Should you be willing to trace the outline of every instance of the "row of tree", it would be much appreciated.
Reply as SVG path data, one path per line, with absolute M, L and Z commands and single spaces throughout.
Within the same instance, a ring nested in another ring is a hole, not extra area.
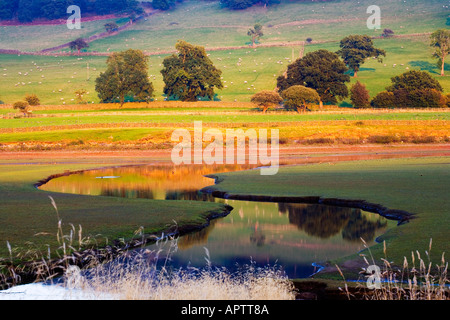
M 202 98 L 213 100 L 215 88 L 219 89 L 223 88 L 221 77 L 221 70 L 217 69 L 207 55 L 204 47 L 192 45 L 184 41 L 178 41 L 176 45 L 177 53 L 165 58 L 162 63 L 164 67 L 161 71 L 165 85 L 164 92 L 169 99 L 188 101 L 196 101 Z M 126 51 L 113 53 L 107 60 L 107 69 L 96 80 L 96 90 L 102 102 L 119 102 L 122 106 L 128 96 L 137 101 L 150 101 L 153 96 L 154 88 L 148 77 L 148 57 L 140 50 L 130 49 Z
M 361 66 L 369 58 L 374 58 L 381 62 L 386 52 L 375 47 L 370 37 L 362 35 L 351 35 L 341 40 L 340 49 L 336 52 L 321 49 L 307 54 L 289 65 L 285 74 L 277 78 L 277 90 L 273 92 L 260 92 L 251 99 L 265 110 L 270 106 L 278 104 L 283 101 L 285 107 L 299 111 L 304 110 L 310 104 L 335 104 L 349 96 L 356 107 L 441 107 L 447 104 L 447 99 L 442 94 L 443 90 L 439 83 L 426 72 L 410 71 L 402 75 L 392 78 L 392 84 L 370 101 L 368 92 L 364 85 L 358 82 L 349 90 L 347 84 L 350 80 L 350 68 L 355 78 Z M 207 55 L 204 47 L 193 45 L 181 40 L 175 46 L 178 52 L 164 59 L 162 72 L 164 83 L 164 92 L 169 100 L 196 101 L 200 99 L 214 99 L 214 90 L 223 88 L 221 77 L 221 70 L 217 69 Z M 127 96 L 131 96 L 134 100 L 150 101 L 153 96 L 153 86 L 148 77 L 147 57 L 140 51 L 131 49 L 124 52 L 114 53 L 107 60 L 107 70 L 96 79 L 96 89 L 102 102 L 119 102 L 123 104 Z M 449 52 L 450 32 L 446 30 L 439 30 L 431 35 L 431 44 L 435 49 L 435 54 L 441 63 Z
M 0 0 L 0 20 L 10 20 L 17 19 L 21 22 L 30 22 L 39 19 L 46 19 L 51 20 L 55 19 L 68 18 L 67 9 L 70 5 L 75 5 L 79 6 L 83 14 L 105 15 L 108 14 L 139 14 L 143 13 L 143 8 L 137 0 Z

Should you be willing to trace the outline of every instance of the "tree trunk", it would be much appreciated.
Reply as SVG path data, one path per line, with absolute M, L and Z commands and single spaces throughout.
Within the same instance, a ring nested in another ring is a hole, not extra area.
M 354 78 L 357 78 L 357 75 L 358 71 L 354 71 Z
M 445 58 L 443 55 L 442 59 L 441 72 L 441 76 L 444 76 L 445 74 L 445 69 L 444 71 L 445 67 Z
M 124 95 L 120 95 L 120 101 L 121 105 L 120 103 L 120 107 L 121 109 L 124 104 Z

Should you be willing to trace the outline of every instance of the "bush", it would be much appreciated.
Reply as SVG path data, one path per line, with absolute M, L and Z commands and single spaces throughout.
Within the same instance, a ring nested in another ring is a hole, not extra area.
M 358 81 L 351 87 L 350 92 L 351 93 L 350 98 L 355 108 L 366 108 L 370 106 L 370 98 L 369 93 L 364 84 L 362 84 Z
M 396 106 L 396 100 L 394 94 L 391 92 L 386 91 L 382 91 L 375 96 L 370 103 L 372 107 L 377 108 L 395 108 Z
M 14 103 L 13 106 L 14 109 L 18 109 L 25 114 L 27 113 L 29 106 L 28 102 L 26 101 L 18 101 Z
M 35 106 L 40 105 L 40 101 L 36 94 L 29 94 L 25 96 L 24 100 L 31 106 Z
M 447 103 L 447 98 L 438 91 L 434 89 L 418 89 L 409 93 L 406 103 L 408 107 L 413 108 L 442 108 L 446 107 Z

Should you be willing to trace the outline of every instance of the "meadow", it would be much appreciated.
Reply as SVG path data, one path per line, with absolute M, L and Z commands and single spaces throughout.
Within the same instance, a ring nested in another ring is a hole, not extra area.
M 218 2 L 190 1 L 177 3 L 176 9 L 155 14 L 135 23 L 124 31 L 89 43 L 90 47 L 83 55 L 68 55 L 68 49 L 45 55 L 25 54 L 103 32 L 105 22 L 125 21 L 121 18 L 82 22 L 82 30 L 68 30 L 65 25 L 0 26 L 0 49 L 19 50 L 22 54 L 0 54 L 0 152 L 5 152 L 4 160 L 0 160 L 0 226 L 0 238 L 12 246 L 0 245 L 0 256 L 9 261 L 41 259 L 49 248 L 62 252 L 55 235 L 58 231 L 58 219 L 62 220 L 64 233 L 72 233 L 71 247 L 95 244 L 101 246 L 136 235 L 136 230 L 159 234 L 177 221 L 179 225 L 201 227 L 213 213 L 224 213 L 224 207 L 216 203 L 134 199 L 66 194 L 38 190 L 32 185 L 54 173 L 141 162 L 146 163 L 155 159 L 139 158 L 126 150 L 169 150 L 174 144 L 170 139 L 172 132 L 179 128 L 193 129 L 193 121 L 203 121 L 203 128 L 279 129 L 281 147 L 296 149 L 306 154 L 309 146 L 350 147 L 355 154 L 375 145 L 393 147 L 409 145 L 418 150 L 431 143 L 446 148 L 450 140 L 450 109 L 421 110 L 403 109 L 387 110 L 355 109 L 348 98 L 324 109 L 300 114 L 281 110 L 269 110 L 265 115 L 249 101 L 256 92 L 276 89 L 276 80 L 299 55 L 321 49 L 338 51 L 341 38 L 351 34 L 368 34 L 375 37 L 375 46 L 388 52 L 382 63 L 370 58 L 363 64 L 357 78 L 352 77 L 348 87 L 358 80 L 366 85 L 372 98 L 389 86 L 391 78 L 409 70 L 425 70 L 440 82 L 446 94 L 450 92 L 450 64 L 446 64 L 446 76 L 441 77 L 429 43 L 429 34 L 440 28 L 447 28 L 448 3 L 441 0 L 377 1 L 382 10 L 382 27 L 394 30 L 396 38 L 379 38 L 382 30 L 368 30 L 366 23 L 368 6 L 373 4 L 371 0 L 299 3 L 282 2 L 268 8 L 258 6 L 242 11 L 231 11 L 220 8 Z M 397 266 L 413 251 L 426 251 L 432 238 L 434 249 L 426 254 L 436 262 L 448 248 L 448 157 L 435 157 L 324 163 L 305 166 L 282 167 L 276 176 L 262 177 L 255 170 L 220 174 L 221 182 L 213 188 L 236 194 L 299 196 L 364 200 L 415 214 L 416 219 L 391 230 L 380 238 L 386 243 L 390 258 Z M 216 101 L 192 102 L 165 101 L 161 71 L 163 59 L 173 52 L 178 39 L 206 47 L 209 57 L 222 72 L 223 90 L 217 90 Z M 155 89 L 153 102 L 145 103 L 128 102 L 121 108 L 116 104 L 101 104 L 95 90 L 95 80 L 106 68 L 107 53 L 128 49 L 141 49 L 149 55 L 149 77 Z M 22 117 L 11 105 L 28 94 L 37 94 L 42 105 L 32 108 L 33 117 Z M 264 24 L 264 33 L 259 46 L 251 47 L 247 29 L 256 23 Z M 55 154 L 46 154 L 46 150 L 74 152 L 74 158 L 59 159 Z M 370 248 L 377 261 L 384 256 L 383 243 Z M 121 155 L 102 155 L 95 159 L 88 158 L 89 151 L 103 152 L 118 151 Z M 84 104 L 76 104 L 75 90 L 87 90 Z M 340 264 L 362 258 L 356 254 L 335 262 Z M 37 151 L 42 158 L 36 159 L 35 154 L 21 151 Z M 49 194 L 56 201 L 57 209 L 53 207 Z M 22 152 L 20 157 L 14 158 L 17 151 Z M 303 43 L 310 36 L 312 43 Z

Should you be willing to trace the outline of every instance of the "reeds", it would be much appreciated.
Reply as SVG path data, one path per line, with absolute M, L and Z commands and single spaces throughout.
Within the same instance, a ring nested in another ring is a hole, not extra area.
M 177 239 L 162 235 L 156 242 L 153 250 L 143 247 L 134 248 L 136 243 L 145 244 L 145 234 L 142 226 L 135 231 L 133 243 L 122 243 L 117 248 L 109 246 L 101 249 L 84 249 L 87 244 L 91 245 L 92 239 L 83 237 L 81 225 L 78 229 L 71 223 L 68 233 L 63 231 L 63 225 L 55 201 L 49 197 L 58 218 L 56 237 L 59 243 L 55 253 L 51 254 L 49 246 L 47 252 L 36 250 L 28 250 L 25 255 L 34 262 L 15 267 L 13 261 L 19 256 L 7 241 L 7 245 L 10 254 L 9 261 L 0 267 L 2 276 L 0 285 L 4 288 L 27 282 L 49 282 L 67 289 L 64 298 L 68 299 L 81 297 L 91 299 L 148 300 L 205 300 L 209 299 L 222 300 L 291 300 L 295 298 L 294 285 L 281 270 L 275 267 L 257 267 L 253 261 L 233 272 L 224 268 L 212 267 L 209 252 L 205 247 L 205 266 L 201 268 L 188 267 L 175 269 L 171 264 L 173 253 L 179 249 Z
M 387 257 L 386 242 L 383 243 L 384 258 L 380 258 L 381 262 L 379 267 L 365 241 L 361 239 L 370 255 L 361 254 L 367 267 L 363 267 L 360 273 L 362 278 L 360 283 L 364 283 L 364 285 L 358 285 L 364 299 L 369 300 L 449 300 L 450 296 L 448 272 L 448 263 L 445 259 L 445 253 L 442 253 L 441 260 L 435 264 L 430 260 L 430 254 L 432 246 L 432 239 L 430 239 L 429 248 L 425 251 L 425 255 L 421 255 L 418 250 L 411 252 L 410 260 L 405 256 L 401 266 L 395 265 Z M 349 292 L 347 282 L 345 285 L 345 292 L 350 300 L 355 296 Z M 342 277 L 343 277 L 342 271 L 336 266 Z M 370 263 L 367 257 L 370 257 Z
M 145 249 L 131 251 L 119 258 L 91 269 L 83 271 L 72 268 L 65 275 L 66 287 L 73 289 L 83 290 L 91 296 L 101 299 L 140 300 L 280 300 L 290 300 L 295 299 L 294 286 L 280 270 L 274 267 L 257 267 L 253 261 L 233 273 L 225 268 L 213 267 L 209 259 L 209 253 L 205 247 L 206 265 L 201 268 L 189 267 L 176 269 L 171 267 L 171 254 L 178 249 L 177 240 L 173 239 L 154 250 Z

